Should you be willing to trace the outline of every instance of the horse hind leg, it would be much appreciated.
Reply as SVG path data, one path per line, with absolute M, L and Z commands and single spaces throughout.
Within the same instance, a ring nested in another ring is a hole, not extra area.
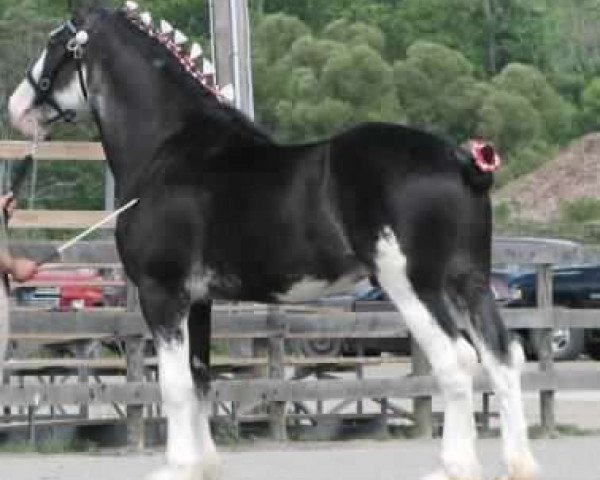
M 167 465 L 149 476 L 148 480 L 212 480 L 218 477 L 219 463 L 214 442 L 211 436 L 209 425 L 209 418 L 211 411 L 211 403 L 199 397 L 198 389 L 206 391 L 208 365 L 204 365 L 205 355 L 196 355 L 197 348 L 197 338 L 191 341 L 189 323 L 196 325 L 210 321 L 210 304 L 190 308 L 189 302 L 182 300 L 185 296 L 178 297 L 168 293 L 153 282 L 145 282 L 140 285 L 140 298 L 142 309 L 155 338 L 158 353 L 159 371 L 159 381 L 164 411 L 167 418 L 167 438 L 166 455 Z M 198 333 L 198 328 L 194 327 L 191 332 Z
M 504 454 L 509 480 L 532 480 L 537 477 L 539 469 L 530 449 L 527 424 L 522 400 L 521 373 L 525 359 L 522 347 L 519 341 L 515 339 L 511 340 L 500 315 L 487 283 L 471 279 L 466 286 L 464 294 L 471 318 L 470 335 L 479 351 L 482 363 L 489 376 L 499 402 L 500 417 Z
M 441 278 L 440 272 L 430 271 L 427 280 L 422 283 L 409 277 L 406 258 L 401 249 L 394 234 L 390 229 L 386 230 L 377 242 L 375 261 L 377 279 L 381 285 L 403 316 L 411 333 L 426 355 L 441 389 L 445 403 L 445 411 L 441 458 L 441 469 L 428 476 L 426 480 L 481 480 L 481 469 L 475 453 L 475 442 L 476 432 L 473 414 L 473 399 L 472 382 L 477 360 L 476 353 L 469 343 L 459 336 L 457 327 L 444 303 L 440 284 L 434 278 Z

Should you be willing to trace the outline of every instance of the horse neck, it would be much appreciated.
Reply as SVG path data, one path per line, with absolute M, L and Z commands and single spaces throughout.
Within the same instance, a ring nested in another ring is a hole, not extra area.
M 91 86 L 90 99 L 94 117 L 99 128 L 108 162 L 115 178 L 117 196 L 121 199 L 140 194 L 135 190 L 149 179 L 170 140 L 182 132 L 194 132 L 195 161 L 201 162 L 206 150 L 201 147 L 217 143 L 234 144 L 269 140 L 265 136 L 228 107 L 220 107 L 216 99 L 198 87 L 183 88 L 180 82 L 189 83 L 192 79 L 174 77 L 140 56 L 125 50 L 114 35 L 102 41 L 102 50 L 90 55 L 89 65 Z

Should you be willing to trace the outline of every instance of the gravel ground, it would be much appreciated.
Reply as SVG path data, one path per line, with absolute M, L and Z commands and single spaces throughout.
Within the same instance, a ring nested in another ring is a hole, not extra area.
M 439 441 L 357 441 L 342 443 L 292 443 L 285 445 L 263 443 L 246 445 L 222 453 L 223 465 L 223 480 L 399 480 L 418 480 L 434 468 L 439 449 Z M 118 455 L 112 454 L 51 456 L 31 455 L 0 455 L 0 480 L 142 480 L 147 473 L 161 464 L 163 456 L 159 453 L 148 453 L 143 455 Z M 600 473 L 600 437 L 589 436 L 549 440 L 538 440 L 533 442 L 533 449 L 543 469 L 541 480 L 598 480 Z M 500 442 L 496 440 L 481 440 L 478 445 L 481 460 L 485 467 L 486 478 L 491 479 L 502 473 L 500 454 Z

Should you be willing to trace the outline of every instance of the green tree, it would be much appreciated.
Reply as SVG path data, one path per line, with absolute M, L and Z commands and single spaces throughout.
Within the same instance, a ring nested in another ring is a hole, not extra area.
M 325 95 L 350 103 L 356 109 L 352 119 L 355 122 L 371 120 L 399 120 L 399 108 L 393 80 L 393 69 L 378 53 L 365 44 L 356 46 L 342 47 L 334 50 L 329 60 L 324 66 L 322 76 L 322 84 Z
M 406 60 L 394 63 L 394 75 L 397 92 L 402 107 L 410 124 L 422 127 L 440 133 L 451 136 L 459 141 L 472 135 L 477 123 L 477 112 L 489 88 L 485 83 L 475 79 L 473 66 L 460 52 L 441 45 L 428 42 L 418 42 L 408 47 Z
M 376 27 L 361 22 L 353 23 L 346 19 L 339 19 L 327 25 L 323 31 L 323 37 L 348 45 L 365 45 L 370 47 L 380 53 L 384 51 L 385 43 L 384 33 Z
M 277 60 L 284 56 L 289 50 L 294 42 L 299 38 L 308 35 L 310 31 L 306 24 L 296 18 L 283 14 L 274 14 L 262 18 L 256 27 L 253 33 L 253 40 L 255 48 L 255 52 L 267 61 L 272 62 Z
M 589 82 L 582 94 L 582 109 L 580 122 L 587 131 L 600 129 L 600 78 L 596 77 Z
M 351 123 L 353 115 L 352 107 L 349 103 L 336 99 L 326 97 L 318 100 L 306 100 L 298 99 L 294 101 L 287 99 L 281 100 L 277 106 L 276 113 L 280 137 L 288 141 L 304 141 L 308 139 L 316 139 L 331 135 L 331 133 L 339 130 Z
M 496 90 L 487 95 L 478 113 L 477 133 L 484 138 L 492 140 L 499 150 L 508 154 L 513 154 L 542 136 L 542 117 L 525 96 L 501 90 Z
M 538 69 L 530 65 L 515 63 L 508 65 L 491 81 L 497 88 L 520 95 L 527 99 L 534 108 L 539 112 L 544 123 L 544 129 L 541 133 L 545 134 L 546 140 L 552 143 L 559 143 L 566 140 L 571 132 L 573 111 L 569 104 L 563 100 Z

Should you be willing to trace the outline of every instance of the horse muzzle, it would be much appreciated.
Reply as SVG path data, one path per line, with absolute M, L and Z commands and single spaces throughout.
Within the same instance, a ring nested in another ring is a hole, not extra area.
M 8 104 L 9 115 L 12 126 L 25 136 L 32 139 L 43 137 L 45 134 L 44 122 L 45 124 L 45 115 L 43 107 L 34 105 L 34 92 L 27 82 L 22 82 L 10 97 Z

